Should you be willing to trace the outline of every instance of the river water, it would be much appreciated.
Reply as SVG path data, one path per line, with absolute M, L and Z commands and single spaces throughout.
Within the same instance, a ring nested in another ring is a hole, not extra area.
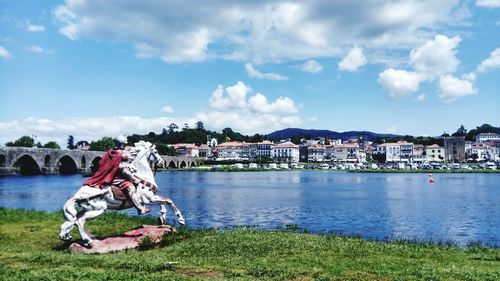
M 434 174 L 435 183 L 429 183 L 427 174 L 353 173 L 321 171 L 239 172 L 157 172 L 156 178 L 162 195 L 172 198 L 184 215 L 189 226 L 193 228 L 211 227 L 220 228 L 239 226 L 255 226 L 267 229 L 283 228 L 291 224 L 311 232 L 356 235 L 375 240 L 388 239 L 412 239 L 439 242 L 453 241 L 462 246 L 474 240 L 500 248 L 500 174 Z M 60 210 L 65 200 L 75 192 L 84 179 L 81 175 L 66 176 L 20 176 L 0 178 L 0 207 L 54 211 Z M 170 223 L 175 223 L 171 212 L 169 212 Z M 127 210 L 131 215 L 135 210 Z

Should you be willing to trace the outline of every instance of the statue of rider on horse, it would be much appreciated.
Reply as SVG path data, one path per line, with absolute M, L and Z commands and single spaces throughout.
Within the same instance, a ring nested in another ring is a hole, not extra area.
M 108 150 L 101 160 L 99 162 L 99 168 L 92 177 L 85 181 L 84 185 L 101 189 L 108 185 L 119 187 L 132 202 L 137 210 L 139 215 L 147 213 L 152 210 L 148 208 L 141 202 L 137 192 L 137 187 L 141 182 L 147 186 L 154 186 L 153 184 L 139 178 L 134 174 L 135 172 L 129 162 L 129 157 L 125 151 L 124 151 L 127 140 L 125 136 L 121 135 L 115 139 L 116 146 Z
M 136 143 L 132 146 L 125 146 L 127 140 L 123 135 L 116 139 L 116 146 L 107 151 L 99 163 L 99 168 L 93 176 L 85 181 L 82 187 L 70 198 L 66 202 L 63 208 L 65 221 L 61 226 L 60 238 L 66 241 L 71 240 L 71 230 L 76 226 L 84 243 L 88 246 L 92 245 L 93 236 L 84 226 L 85 222 L 100 215 L 107 209 L 116 210 L 121 210 L 133 207 L 137 209 L 138 214 L 145 214 L 151 210 L 145 206 L 149 204 L 160 204 L 160 211 L 159 222 L 163 225 L 166 221 L 167 205 L 173 210 L 179 224 L 184 225 L 185 221 L 180 211 L 170 198 L 166 198 L 156 194 L 158 190 L 151 165 L 161 166 L 165 163 L 152 143 L 141 141 Z

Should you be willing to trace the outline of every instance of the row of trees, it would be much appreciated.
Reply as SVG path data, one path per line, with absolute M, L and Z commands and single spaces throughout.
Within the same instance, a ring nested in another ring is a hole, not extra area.
M 60 146 L 54 141 L 50 141 L 43 145 L 39 142 L 35 143 L 35 139 L 29 136 L 22 136 L 22 137 L 18 139 L 13 142 L 7 142 L 5 145 L 9 147 L 30 147 L 45 148 L 60 149 Z
M 443 147 L 443 137 L 458 136 L 465 137 L 465 141 L 475 141 L 477 135 L 483 133 L 495 133 L 500 134 L 500 127 L 495 127 L 488 124 L 484 124 L 468 131 L 462 124 L 454 133 L 450 134 L 445 131 L 440 137 L 427 137 L 421 136 L 413 137 L 415 136 L 406 135 L 401 137 L 393 138 L 378 138 L 371 140 L 376 143 L 393 142 L 400 140 L 411 142 L 417 144 L 429 145 L 433 144 L 437 144 Z

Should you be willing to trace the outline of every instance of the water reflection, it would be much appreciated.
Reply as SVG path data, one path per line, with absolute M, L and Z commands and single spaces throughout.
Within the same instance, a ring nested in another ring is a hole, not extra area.
M 156 176 L 161 194 L 171 198 L 183 212 L 190 227 L 221 227 L 241 225 L 254 225 L 265 228 L 281 228 L 288 224 L 296 224 L 313 232 L 331 232 L 347 234 L 358 234 L 371 239 L 397 238 L 397 237 L 439 241 L 452 240 L 462 244 L 475 239 L 500 247 L 500 208 L 498 199 L 500 194 L 500 174 L 436 174 L 434 183 L 429 183 L 427 174 L 369 174 L 316 171 L 290 171 L 286 172 L 159 172 Z M 0 207 L 21 208 L 55 211 L 60 210 L 65 200 L 76 191 L 84 179 L 80 176 L 0 177 Z M 135 210 L 128 210 L 129 214 L 135 214 Z M 175 222 L 170 212 L 171 223 Z

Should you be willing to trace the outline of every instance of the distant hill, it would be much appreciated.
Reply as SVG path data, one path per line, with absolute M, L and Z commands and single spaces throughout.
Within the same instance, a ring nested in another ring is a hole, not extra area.
M 339 139 L 346 140 L 361 137 L 366 140 L 370 140 L 376 138 L 390 138 L 401 137 L 400 135 L 388 134 L 380 134 L 367 131 L 356 131 L 338 132 L 327 130 L 304 129 L 296 128 L 288 128 L 276 131 L 267 135 L 268 138 L 274 140 L 280 140 L 298 137 L 299 138 L 304 138 L 313 139 L 323 137 L 327 137 L 331 139 Z

